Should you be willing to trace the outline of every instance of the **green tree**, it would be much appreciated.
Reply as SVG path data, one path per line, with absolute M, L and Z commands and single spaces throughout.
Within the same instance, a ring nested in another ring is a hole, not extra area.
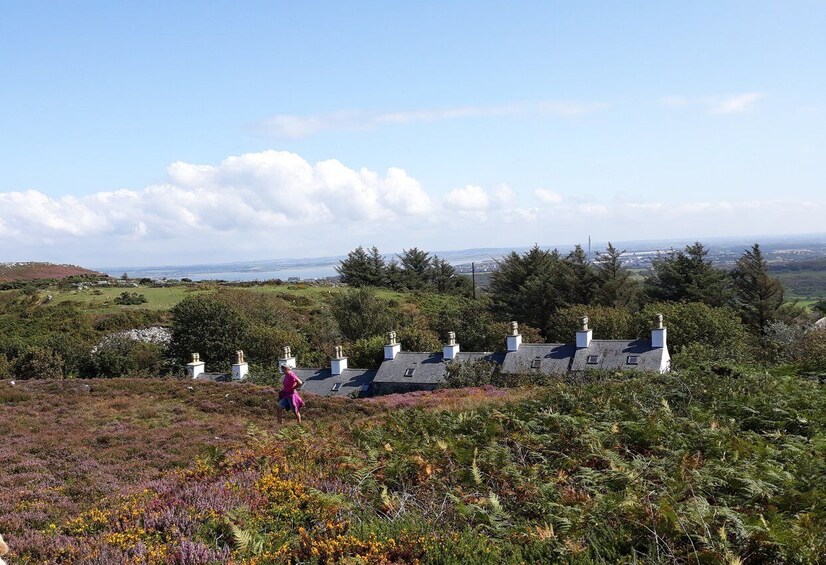
M 388 287 L 397 290 L 405 290 L 405 276 L 401 266 L 396 259 L 392 259 L 387 265 L 386 274 L 387 283 Z
M 586 253 L 580 245 L 576 245 L 574 249 L 565 258 L 565 264 L 567 267 L 567 288 L 568 302 L 572 304 L 591 304 L 595 299 L 599 286 L 599 282 L 595 268 L 588 259 Z
M 752 330 L 761 334 L 765 332 L 766 326 L 777 319 L 778 313 L 784 301 L 784 290 L 781 283 L 776 278 L 769 276 L 767 265 L 760 249 L 759 244 L 755 243 L 750 250 L 746 250 L 737 262 L 731 274 L 733 283 L 734 297 L 734 303 L 744 323 L 748 325 Z
M 410 249 L 404 249 L 402 254 L 398 256 L 401 265 L 402 279 L 406 287 L 411 290 L 421 289 L 427 286 L 430 279 L 432 260 L 428 252 L 427 252 L 414 247 Z
M 468 277 L 458 274 L 453 266 L 445 260 L 438 257 L 434 257 L 429 272 L 430 283 L 435 291 L 443 294 L 448 293 L 455 293 L 468 295 L 472 293 L 472 284 Z
M 637 306 L 640 289 L 640 283 L 633 278 L 633 274 L 622 264 L 621 256 L 625 253 L 625 250 L 620 251 L 609 242 L 606 251 L 597 254 L 597 277 L 599 288 L 594 299 L 599 305 L 633 309 Z
M 545 334 L 550 316 L 559 309 L 568 305 L 566 298 L 566 268 L 557 250 L 549 251 L 541 249 L 537 245 L 522 255 L 512 252 L 500 261 L 497 269 L 491 276 L 489 288 L 493 310 L 500 318 L 513 320 L 540 328 Z
M 653 301 L 700 302 L 713 306 L 722 306 L 730 300 L 729 279 L 727 273 L 714 267 L 711 261 L 706 259 L 709 250 L 698 241 L 682 250 L 659 255 L 652 262 L 644 283 L 644 289 L 648 298 Z
M 379 298 L 374 290 L 370 288 L 355 288 L 333 296 L 331 302 L 331 312 L 339 326 L 342 336 L 351 341 L 383 334 L 393 328 L 393 317 L 387 303 Z
M 383 257 L 375 245 L 368 251 L 361 246 L 349 253 L 346 259 L 342 260 L 336 270 L 339 274 L 342 282 L 354 287 L 372 286 L 377 287 L 385 286 L 387 282 L 386 264 Z
M 170 345 L 170 353 L 178 362 L 186 363 L 193 352 L 199 353 L 202 360 L 212 367 L 223 369 L 229 368 L 236 350 L 243 349 L 250 325 L 243 316 L 223 302 L 210 295 L 187 296 L 172 309 L 172 337 Z

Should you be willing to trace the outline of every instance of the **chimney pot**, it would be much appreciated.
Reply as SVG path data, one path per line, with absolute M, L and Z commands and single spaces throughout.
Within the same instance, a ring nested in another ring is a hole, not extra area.
M 507 351 L 510 352 L 517 351 L 522 343 L 522 337 L 518 330 L 518 325 L 516 321 L 512 321 L 510 324 L 510 334 L 506 337 L 507 347 Z
M 232 366 L 232 376 L 233 380 L 239 381 L 244 379 L 248 375 L 249 371 L 248 364 L 244 359 L 244 354 L 242 350 L 238 350 L 236 353 L 236 362 Z
M 580 326 L 580 330 L 576 332 L 576 345 L 577 349 L 588 348 L 592 340 L 593 332 L 588 326 L 589 319 L 586 315 L 579 318 Z
M 195 379 L 201 374 L 205 373 L 205 363 L 201 361 L 198 353 L 192 353 L 192 361 L 186 365 L 186 370 L 188 375 L 191 379 Z
M 283 346 L 283 356 L 279 360 L 279 365 L 285 365 L 291 368 L 297 368 L 297 363 L 296 358 L 292 355 L 290 346 Z
M 459 352 L 460 348 L 459 344 L 456 343 L 455 332 L 448 332 L 448 340 L 443 349 L 443 360 L 454 360 Z
M 343 350 L 342 346 L 336 346 L 335 351 L 335 358 L 331 360 L 331 375 L 341 375 L 348 367 L 348 360 L 343 354 Z
M 651 332 L 651 343 L 653 348 L 666 348 L 667 336 L 667 329 L 663 323 L 663 314 L 657 314 L 654 318 L 654 326 Z
M 393 360 L 397 354 L 401 351 L 401 345 L 397 343 L 395 330 L 388 333 L 388 343 L 384 347 L 384 360 Z

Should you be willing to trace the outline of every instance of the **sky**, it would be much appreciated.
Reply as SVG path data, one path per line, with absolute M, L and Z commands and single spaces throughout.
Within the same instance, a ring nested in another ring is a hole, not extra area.
M 49 261 L 87 266 L 188 264 L 341 255 L 361 244 L 390 254 L 416 246 L 428 250 L 561 245 L 610 241 L 826 233 L 826 2 L 818 1 L 450 2 L 154 2 L 0 0 L 0 261 Z

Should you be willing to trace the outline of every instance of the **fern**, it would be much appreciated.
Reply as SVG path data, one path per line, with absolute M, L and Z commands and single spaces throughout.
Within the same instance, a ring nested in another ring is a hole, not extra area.
M 483 481 L 482 475 L 477 463 L 478 452 L 478 448 L 474 448 L 474 453 L 471 467 L 471 471 L 473 479 L 476 485 L 481 485 Z

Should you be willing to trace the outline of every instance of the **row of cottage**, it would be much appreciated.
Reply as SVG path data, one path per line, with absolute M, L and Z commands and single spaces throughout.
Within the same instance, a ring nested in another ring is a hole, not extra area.
M 290 347 L 285 347 L 279 364 L 289 366 L 304 383 L 300 390 L 326 396 L 368 396 L 419 390 L 432 390 L 444 383 L 447 364 L 482 360 L 491 362 L 491 367 L 498 366 L 503 374 L 538 374 L 555 375 L 583 372 L 589 370 L 666 372 L 670 370 L 670 361 L 662 315 L 657 314 L 650 339 L 622 340 L 593 340 L 593 331 L 588 326 L 588 317 L 582 317 L 573 343 L 523 343 L 516 322 L 511 322 L 505 352 L 462 352 L 453 332 L 448 333 L 448 340 L 441 352 L 403 352 L 394 332 L 389 332 L 387 342 L 384 346 L 384 359 L 378 370 L 350 368 L 341 347 L 337 347 L 329 368 L 298 368 L 296 357 L 291 354 Z M 195 353 L 191 363 L 187 364 L 187 373 L 192 379 L 211 380 L 245 380 L 249 370 L 242 351 L 238 351 L 231 375 L 218 375 L 205 372 L 205 365 Z

